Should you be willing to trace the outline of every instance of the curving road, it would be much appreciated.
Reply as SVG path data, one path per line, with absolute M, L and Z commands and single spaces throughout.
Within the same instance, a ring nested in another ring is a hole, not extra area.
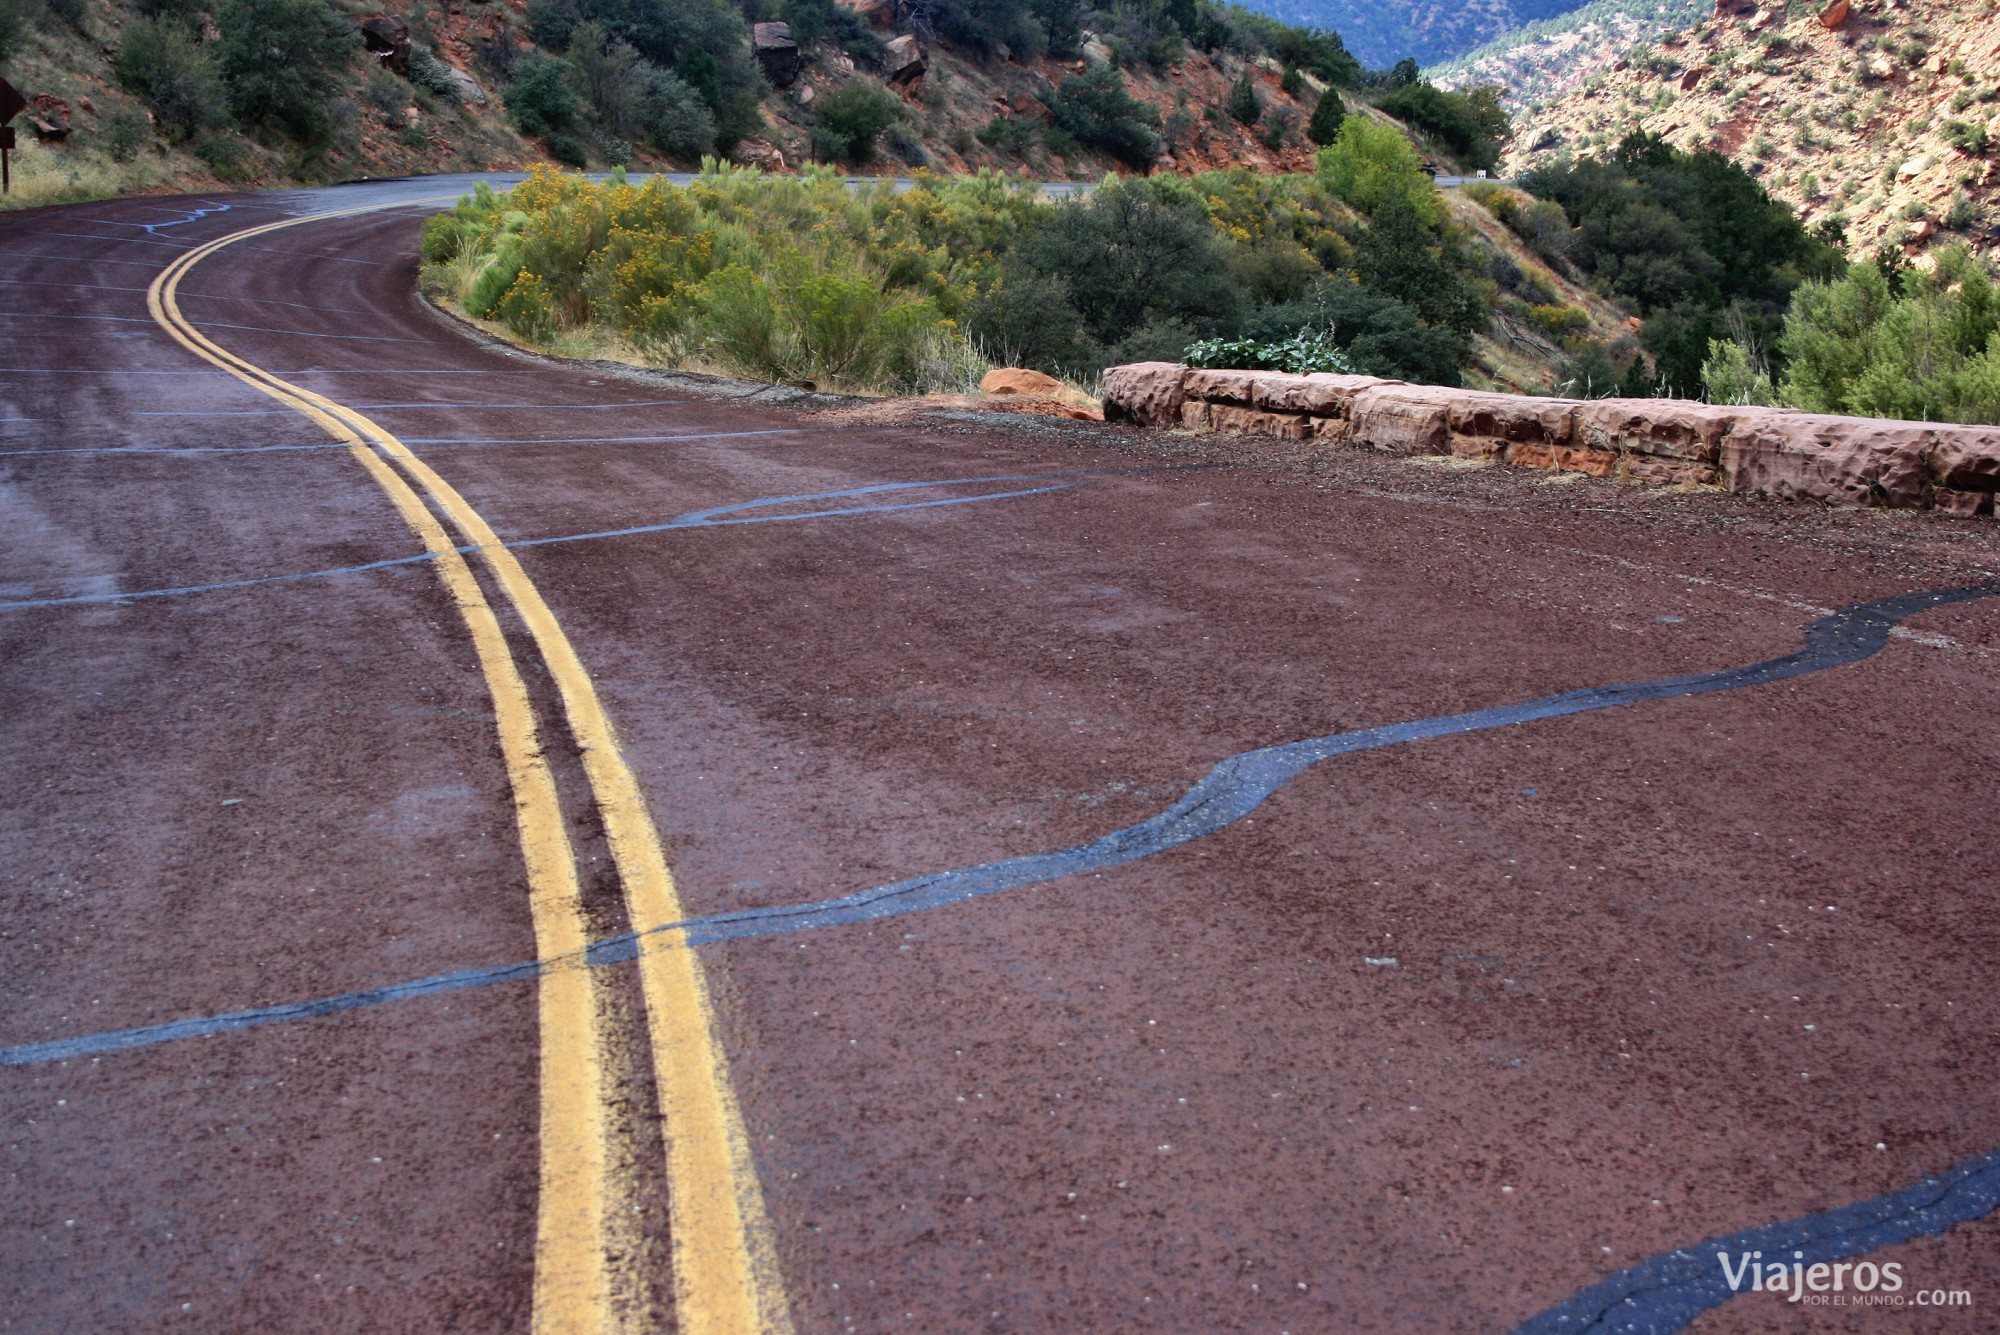
M 1910 1329 L 1991 1330 L 2000 1294 L 2000 1003 L 1990 985 L 2000 873 L 2000 532 L 1922 513 L 1833 513 L 1328 452 L 946 414 L 896 419 L 602 366 L 562 366 L 473 340 L 413 295 L 420 220 L 467 186 L 457 178 L 194 200 L 137 200 L 0 216 L 0 895 L 0 1164 L 0 1329 L 12 1331 L 1223 1331 L 1792 1330 L 1849 1316 L 1719 1284 L 1714 1250 L 1899 1266 Z

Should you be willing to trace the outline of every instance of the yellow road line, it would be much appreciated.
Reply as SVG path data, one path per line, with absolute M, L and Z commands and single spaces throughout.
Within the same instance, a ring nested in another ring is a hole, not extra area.
M 168 268 L 148 290 L 148 306 L 155 319 L 184 347 L 307 416 L 348 447 L 435 557 L 441 578 L 464 619 L 494 705 L 496 725 L 514 800 L 517 826 L 529 882 L 531 912 L 540 958 L 574 958 L 588 944 L 575 863 L 551 772 L 542 753 L 529 694 L 490 604 L 449 536 L 410 486 L 338 418 L 267 380 L 189 328 L 173 300 L 172 285 L 214 247 L 202 247 Z M 604 1247 L 608 1132 L 604 1093 L 600 1006 L 592 971 L 573 968 L 545 974 L 537 994 L 542 1057 L 535 1325 L 539 1332 L 603 1332 L 611 1298 Z
M 559 691 L 624 887 L 631 928 L 643 935 L 639 966 L 663 1121 L 670 1200 L 677 1324 L 690 1335 L 790 1331 L 790 1319 L 767 1216 L 721 1045 L 702 963 L 681 933 L 658 930 L 686 917 L 647 805 L 588 671 L 530 578 L 473 507 L 396 437 L 360 413 L 264 372 L 205 338 L 180 314 L 176 299 L 179 279 L 201 259 L 232 242 L 316 219 L 272 223 L 223 237 L 191 253 L 161 275 L 148 298 L 156 317 L 193 351 L 309 415 L 338 438 L 369 445 L 404 471 L 476 549 L 527 626 Z M 538 1250 L 537 1327 L 544 1286 Z

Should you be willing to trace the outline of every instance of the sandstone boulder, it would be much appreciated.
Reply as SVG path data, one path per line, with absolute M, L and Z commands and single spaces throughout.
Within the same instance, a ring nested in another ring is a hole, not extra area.
M 1922 503 L 1928 458 L 1935 433 L 1930 425 L 1779 411 L 1742 414 L 1721 442 L 1719 462 L 1724 485 L 1733 492 L 1852 506 L 1916 507 Z
M 1355 396 L 1364 389 L 1394 383 L 1371 377 L 1321 373 L 1302 375 L 1263 373 L 1256 376 L 1249 384 L 1250 401 L 1254 407 L 1271 412 L 1298 413 L 1345 420 L 1349 417 Z
M 1934 508 L 1940 512 L 1960 517 L 1969 517 L 1994 514 L 1994 493 L 1979 491 L 1962 491 L 1946 488 L 1938 488 L 1935 493 Z
M 752 31 L 753 45 L 760 68 L 773 85 L 779 88 L 788 88 L 796 81 L 803 68 L 804 58 L 788 24 L 781 22 L 755 23 Z
M 1191 373 L 1178 363 L 1150 362 L 1112 368 L 1106 372 L 1101 386 L 1106 421 L 1131 421 L 1143 427 L 1170 428 L 1183 425 L 1182 408 L 1187 397 L 1184 382 Z M 1206 428 L 1205 418 L 1199 429 Z
M 1437 387 L 1386 383 L 1360 391 L 1353 400 L 1346 439 L 1380 450 L 1403 455 L 1441 455 L 1448 452 L 1450 402 L 1456 391 Z
M 1019 368 L 997 368 L 987 373 L 980 385 L 981 392 L 990 395 L 1024 395 L 1054 397 L 1060 396 L 1066 389 L 1058 379 L 1037 371 Z
M 915 84 L 927 72 L 927 56 L 916 36 L 905 34 L 888 41 L 883 48 L 883 72 L 885 80 L 893 85 Z
M 1228 369 L 1190 369 L 1186 371 L 1185 391 L 1188 396 L 1209 402 L 1248 407 L 1253 405 L 1253 391 L 1259 378 L 1274 375 L 1270 373 Z
M 73 112 L 69 103 L 61 97 L 45 92 L 32 95 L 27 100 L 30 127 L 37 139 L 47 142 L 64 142 L 71 132 Z
M 1308 438 L 1312 433 L 1312 419 L 1301 413 L 1278 413 L 1234 405 L 1210 404 L 1207 408 L 1207 423 L 1210 430 L 1234 434 L 1301 440 Z
M 1579 403 L 1575 410 L 1578 443 L 1594 450 L 1645 455 L 1708 464 L 1716 463 L 1720 443 L 1743 410 L 1688 401 L 1652 399 L 1602 399 Z
M 1838 30 L 1845 25 L 1851 16 L 1852 10 L 1851 0 L 1835 0 L 1817 15 L 1818 21 L 1823 28 L 1830 31 Z
M 730 160 L 740 166 L 751 166 L 767 172 L 781 173 L 786 170 L 787 164 L 782 151 L 769 141 L 760 139 L 747 139 L 739 142 L 730 152 Z
M 1931 474 L 1938 486 L 1970 491 L 1993 492 L 2000 489 L 2000 426 L 1949 426 L 1936 428 L 1931 457 Z
M 1516 448 L 1567 449 L 1574 439 L 1576 402 L 1567 400 L 1534 398 L 1473 391 L 1457 391 L 1447 407 L 1450 452 L 1460 457 L 1487 460 L 1504 459 Z
M 409 29 L 405 20 L 395 15 L 375 15 L 362 18 L 357 24 L 365 49 L 386 67 L 400 73 L 407 73 L 411 48 Z
M 461 101 L 477 106 L 487 106 L 488 98 L 486 92 L 471 75 L 455 67 L 447 67 L 447 73 Z

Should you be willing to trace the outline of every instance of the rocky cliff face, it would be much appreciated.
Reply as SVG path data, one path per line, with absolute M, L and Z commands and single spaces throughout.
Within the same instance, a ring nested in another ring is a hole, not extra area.
M 1594 0 L 1559 17 L 1528 24 L 1468 53 L 1432 67 L 1426 73 L 1441 86 L 1459 88 L 1492 83 L 1507 90 L 1509 108 L 1518 111 L 1557 99 L 1607 70 L 1624 53 L 1665 34 L 1686 29 L 1707 17 L 1714 0 Z
M 1742 163 L 1814 225 L 1831 221 L 1844 227 L 1851 254 L 1870 254 L 1887 245 L 1914 255 L 1956 239 L 1990 255 L 2000 253 L 2000 9 L 1989 0 L 1835 0 L 1813 7 L 1721 0 L 1702 24 L 1634 51 L 1575 90 L 1522 119 L 1503 167 L 1511 175 L 1566 154 L 1583 155 L 1607 149 L 1632 130 L 1645 130 L 1686 148 L 1714 148 Z

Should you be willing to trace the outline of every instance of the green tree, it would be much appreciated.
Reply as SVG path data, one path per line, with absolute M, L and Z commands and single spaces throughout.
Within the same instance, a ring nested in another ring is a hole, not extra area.
M 2000 307 L 1991 270 L 1961 243 L 1940 250 L 1933 270 L 1905 270 L 1899 295 L 1879 263 L 1855 264 L 1843 280 L 1806 283 L 1794 296 L 1779 346 L 1786 362 L 1780 397 L 1785 404 L 1811 411 L 1928 421 L 2000 423 Z
M 1682 152 L 1657 137 L 1633 133 L 1607 158 L 1581 160 L 1530 173 L 1523 188 L 1560 208 L 1575 232 L 1566 257 L 1596 283 L 1637 306 L 1645 321 L 1640 336 L 1669 392 L 1691 398 L 1703 391 L 1702 371 L 1714 340 L 1733 338 L 1736 325 L 1759 347 L 1773 347 L 1791 294 L 1804 279 L 1834 276 L 1844 262 L 1838 251 L 1807 230 L 1793 212 L 1734 162 L 1713 151 Z M 1552 227 L 1543 241 L 1561 244 L 1562 236 Z M 1521 230 L 1529 218 L 1510 224 Z
M 173 141 L 185 141 L 201 131 L 227 123 L 227 101 L 211 59 L 187 27 L 176 20 L 138 17 L 126 23 L 113 64 L 120 86 L 141 99 L 153 112 L 159 128 Z
M 233 113 L 246 126 L 269 127 L 309 145 L 324 144 L 331 131 L 325 104 L 334 91 L 336 75 L 360 48 L 355 32 L 324 0 L 229 0 L 214 16 L 220 36 L 217 41 L 217 66 Z
M 1394 299 L 1411 308 L 1424 323 L 1468 335 L 1485 323 L 1485 306 L 1465 277 L 1465 265 L 1454 262 L 1445 240 L 1431 219 L 1406 193 L 1392 192 L 1385 195 L 1355 244 L 1354 266 L 1364 287 Z
M 506 91 L 505 100 L 511 121 L 522 134 L 538 138 L 575 135 L 581 128 L 583 106 L 576 89 L 574 72 L 567 62 L 544 54 L 537 53 L 523 58 L 515 65 L 514 80 Z
M 880 135 L 902 119 L 903 111 L 900 99 L 882 87 L 863 81 L 856 81 L 845 85 L 827 97 L 819 110 L 814 136 L 815 153 L 824 160 L 842 159 L 857 167 L 874 156 Z
M 639 114 L 642 131 L 660 152 L 679 162 L 693 163 L 716 150 L 717 127 L 711 113 L 696 91 L 676 74 L 648 66 L 647 88 L 641 100 Z
M 1498 163 L 1500 134 L 1506 132 L 1506 117 L 1495 99 L 1482 98 L 1477 104 L 1471 95 L 1445 91 L 1421 80 L 1396 89 L 1380 100 L 1381 110 L 1428 133 L 1472 169 L 1490 169 Z
M 1716 339 L 1710 341 L 1709 356 L 1702 369 L 1703 385 L 1709 402 L 1727 405 L 1773 405 L 1776 401 L 1776 391 L 1766 368 L 1753 359 L 1748 349 L 1736 341 Z
M 1323 147 L 1331 146 L 1337 139 L 1347 114 L 1343 100 L 1337 88 L 1329 87 L 1318 99 L 1307 127 L 1307 137 L 1316 145 Z
M 1164 146 L 1157 131 L 1157 115 L 1149 105 L 1130 96 L 1118 71 L 1107 65 L 1099 65 L 1082 74 L 1065 77 L 1049 103 L 1055 126 L 1081 143 L 1107 152 L 1133 167 L 1146 168 L 1158 157 Z
M 1318 154 L 1318 173 L 1338 197 L 1371 215 L 1392 195 L 1404 198 L 1427 224 L 1444 216 L 1432 178 L 1422 170 L 1420 159 L 1406 137 L 1393 127 L 1359 116 L 1346 118 L 1334 142 Z
M 1242 125 L 1254 125 L 1262 115 L 1262 102 L 1258 94 L 1256 81 L 1248 67 L 1232 87 L 1225 102 L 1225 110 Z
M 1232 332 L 1244 314 L 1244 294 L 1231 277 L 1229 246 L 1218 236 L 1198 201 L 1165 199 L 1146 182 L 1108 183 L 1083 201 L 1064 204 L 1017 243 L 1002 283 L 1014 283 L 1016 270 L 1061 282 L 1087 342 L 1084 355 L 1097 366 L 1155 356 L 1177 358 L 1184 345 L 1201 336 Z

